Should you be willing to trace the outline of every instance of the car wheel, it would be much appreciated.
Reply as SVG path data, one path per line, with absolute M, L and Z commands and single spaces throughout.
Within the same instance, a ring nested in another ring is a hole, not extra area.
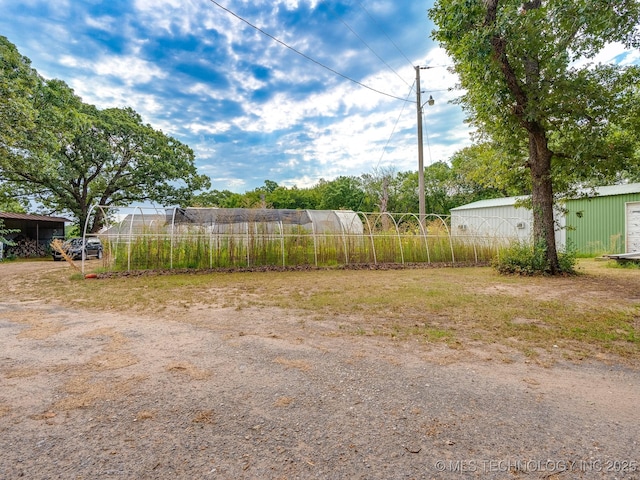
M 53 259 L 53 261 L 59 261 L 62 259 L 54 256 Z
M 102 259 L 103 254 L 102 250 L 98 250 L 97 255 L 97 259 Z

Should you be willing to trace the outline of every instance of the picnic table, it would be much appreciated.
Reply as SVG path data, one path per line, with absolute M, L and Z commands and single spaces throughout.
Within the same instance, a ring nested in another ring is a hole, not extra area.
M 614 254 L 605 255 L 603 256 L 615 260 L 619 263 L 636 262 L 640 263 L 640 252 L 631 252 L 630 253 Z

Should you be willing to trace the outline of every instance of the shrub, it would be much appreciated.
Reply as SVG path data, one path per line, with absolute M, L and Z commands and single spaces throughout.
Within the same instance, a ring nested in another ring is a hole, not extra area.
M 540 244 L 536 245 L 526 242 L 519 242 L 511 245 L 500 251 L 498 255 L 492 262 L 493 267 L 501 274 L 514 274 L 527 276 L 540 275 L 547 275 L 552 272 L 546 258 L 546 246 Z M 575 274 L 576 256 L 574 251 L 567 250 L 563 252 L 558 252 L 559 270 L 559 274 L 571 275 Z
M 8 235 L 8 234 L 17 233 L 20 231 L 17 229 L 9 229 L 5 227 L 2 219 L 0 219 L 0 244 L 4 244 L 0 246 L 0 261 L 4 260 L 3 259 L 4 246 L 15 246 L 15 242 L 14 242 L 4 237 Z M 4 257 L 8 260 L 16 259 L 16 256 L 11 253 L 6 253 Z

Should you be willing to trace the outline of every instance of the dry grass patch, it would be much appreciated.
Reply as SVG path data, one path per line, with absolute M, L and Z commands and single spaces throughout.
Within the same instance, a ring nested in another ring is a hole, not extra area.
M 26 378 L 36 376 L 41 372 L 37 369 L 28 367 L 24 367 L 22 368 L 17 368 L 8 370 L 4 373 L 6 378 Z
M 206 410 L 204 411 L 200 411 L 195 414 L 192 420 L 193 423 L 206 424 L 215 424 L 215 416 L 213 410 Z
M 29 328 L 21 332 L 17 336 L 17 338 L 24 339 L 45 340 L 59 333 L 66 329 L 62 325 L 44 321 L 38 321 L 31 324 Z
M 127 367 L 138 363 L 139 359 L 132 354 L 123 350 L 124 346 L 129 342 L 126 336 L 110 327 L 107 327 L 93 330 L 84 334 L 83 337 L 94 339 L 99 339 L 103 338 L 108 342 L 104 347 L 104 352 L 94 356 L 89 360 L 85 366 L 88 370 L 99 371 L 113 370 Z
M 24 310 L 17 312 L 11 312 L 8 319 L 13 322 L 28 326 L 18 334 L 16 338 L 23 339 L 44 340 L 53 336 L 67 328 L 60 323 L 47 318 L 47 314 L 40 310 Z
M 80 375 L 73 378 L 66 383 L 64 390 L 68 396 L 55 403 L 52 408 L 53 411 L 58 410 L 64 411 L 90 407 L 95 404 L 102 401 L 113 401 L 128 394 L 148 377 L 139 375 L 122 380 L 109 379 L 96 381 L 92 381 L 88 375 Z
M 37 414 L 28 417 L 34 420 L 42 420 L 49 421 L 57 416 L 58 415 L 54 412 L 50 410 L 39 414 Z
M 123 347 L 128 341 L 125 335 L 120 332 L 116 331 L 113 327 L 105 327 L 103 328 L 99 328 L 83 334 L 82 336 L 86 338 L 95 339 L 106 338 L 104 339 L 110 341 L 106 347 L 106 348 L 110 350 L 117 350 Z
M 206 370 L 200 369 L 194 365 L 188 362 L 173 362 L 166 366 L 166 370 L 169 372 L 174 373 L 187 375 L 190 379 L 197 380 L 202 380 L 206 379 L 210 377 L 211 373 Z
M 87 368 L 94 371 L 103 371 L 121 369 L 138 363 L 139 359 L 135 356 L 127 352 L 112 352 L 108 351 L 97 355 L 91 358 L 85 366 Z
M 292 404 L 293 403 L 295 399 L 291 397 L 284 396 L 279 398 L 274 402 L 274 406 L 277 407 L 286 407 Z
M 155 416 L 154 412 L 146 410 L 142 410 L 144 411 L 141 411 L 136 414 L 135 421 L 142 421 L 151 419 L 155 417 Z
M 303 360 L 293 360 L 280 357 L 274 359 L 275 363 L 282 365 L 287 368 L 292 368 L 300 370 L 304 372 L 311 370 L 312 366 L 307 362 Z

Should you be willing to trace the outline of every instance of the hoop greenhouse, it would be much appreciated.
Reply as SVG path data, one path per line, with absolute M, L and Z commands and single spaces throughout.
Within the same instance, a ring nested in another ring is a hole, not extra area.
M 102 215 L 106 220 L 106 227 L 96 234 L 87 234 L 85 225 L 84 237 L 97 235 L 102 241 L 104 250 L 103 267 L 110 271 L 189 268 L 198 269 L 309 265 L 314 266 L 333 266 L 354 264 L 487 262 L 496 254 L 495 240 L 473 236 L 451 236 L 448 216 L 427 215 L 422 223 L 416 214 L 368 213 L 345 210 L 318 210 L 124 207 L 92 206 L 90 215 Z

